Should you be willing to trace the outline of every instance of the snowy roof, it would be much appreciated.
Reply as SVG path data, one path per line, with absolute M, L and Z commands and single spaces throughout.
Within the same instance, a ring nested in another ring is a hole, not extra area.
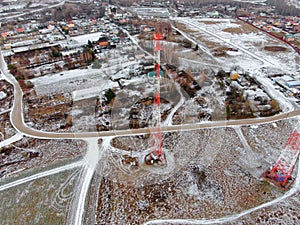
M 285 81 L 286 82 L 295 80 L 294 79 L 294 78 L 288 75 L 283 75 L 285 76 L 281 76 L 280 79 Z
M 156 77 L 156 72 L 155 71 L 151 71 L 148 73 L 148 77 L 151 78 Z M 164 74 L 162 70 L 160 70 L 160 76 L 163 77 L 164 77 Z
M 268 95 L 264 92 L 261 90 L 255 90 L 257 91 L 251 90 L 245 90 L 244 92 L 244 96 L 245 98 L 248 94 L 249 97 L 255 97 L 260 96 L 269 98 L 268 97 Z
M 87 44 L 88 40 L 92 41 L 96 41 L 105 34 L 101 32 L 97 32 L 95 33 L 87 34 L 74 37 L 71 38 L 76 41 L 78 43 L 84 45 L 82 44 Z
M 2 100 L 6 98 L 7 96 L 8 95 L 4 92 L 0 91 L 0 100 Z
M 129 72 L 130 72 L 129 68 L 126 68 L 112 75 L 111 76 L 113 80 L 121 79 L 124 78 L 128 78 L 129 76 Z
M 293 87 L 300 86 L 300 80 L 294 80 L 292 81 L 286 82 L 286 85 L 290 87 Z

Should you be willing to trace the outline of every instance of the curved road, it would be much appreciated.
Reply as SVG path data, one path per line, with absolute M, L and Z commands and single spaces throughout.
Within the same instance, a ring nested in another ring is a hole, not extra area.
M 96 137 L 105 137 L 124 136 L 139 135 L 152 133 L 157 130 L 154 128 L 145 128 L 135 129 L 121 130 L 98 132 L 67 133 L 63 133 L 47 132 L 36 130 L 27 126 L 24 121 L 23 114 L 23 100 L 22 102 L 23 93 L 16 79 L 9 73 L 7 66 L 2 53 L 0 50 L 0 68 L 6 80 L 11 83 L 14 87 L 14 103 L 10 114 L 11 118 L 11 122 L 15 129 L 22 134 L 30 137 L 46 139 L 80 139 Z M 240 120 L 218 121 L 211 121 L 198 123 L 177 125 L 167 126 L 162 126 L 161 129 L 164 132 L 184 131 L 208 128 L 215 128 L 236 126 L 243 125 L 250 125 L 266 123 L 272 122 L 288 118 L 295 117 L 300 115 L 300 109 L 298 109 L 293 111 L 284 113 L 269 117 L 253 118 Z

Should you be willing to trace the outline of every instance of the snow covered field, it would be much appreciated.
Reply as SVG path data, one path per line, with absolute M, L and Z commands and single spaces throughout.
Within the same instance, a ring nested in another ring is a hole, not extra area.
M 296 195 L 286 194 L 262 181 L 253 175 L 254 169 L 259 174 L 269 167 L 276 159 L 294 125 L 293 119 L 254 127 L 244 127 L 239 131 L 235 129 L 209 129 L 197 131 L 169 133 L 163 135 L 164 148 L 169 149 L 174 155 L 175 161 L 170 163 L 176 165 L 167 165 L 174 169 L 167 174 L 152 173 L 143 165 L 130 163 L 130 158 L 148 148 L 151 144 L 151 138 L 124 137 L 113 139 L 109 160 L 106 170 L 110 172 L 104 176 L 100 183 L 97 219 L 98 224 L 124 222 L 128 224 L 216 224 L 220 223 L 233 224 L 238 224 L 242 223 L 253 224 L 257 221 L 261 223 L 267 223 L 269 217 L 275 225 L 284 222 L 292 224 L 299 214 L 296 209 L 300 206 Z M 280 207 L 280 211 L 276 211 L 276 206 Z M 279 132 L 277 127 L 283 128 Z
M 37 95 L 41 95 L 53 93 L 74 92 L 74 96 L 81 98 L 83 94 L 88 95 L 85 89 L 93 90 L 93 92 L 98 91 L 98 93 L 105 89 L 109 87 L 118 86 L 118 84 L 109 80 L 105 73 L 101 70 L 93 69 L 75 69 L 77 70 L 64 71 L 60 73 L 45 76 L 33 79 L 32 81 L 35 86 L 36 91 Z M 81 91 L 79 90 L 84 89 Z
M 219 46 L 232 47 L 238 51 L 229 51 L 229 57 L 216 57 L 218 64 L 226 70 L 238 65 L 246 71 L 252 71 L 264 67 L 270 68 L 278 73 L 286 73 L 291 74 L 296 73 L 297 69 L 297 61 L 296 63 L 297 54 L 287 45 L 259 31 L 247 32 L 244 30 L 246 25 L 231 19 L 199 19 L 201 20 L 183 18 L 176 21 L 180 21 L 187 25 L 189 29 L 196 31 L 192 35 L 196 37 L 201 37 L 203 44 L 207 45 L 211 42 L 215 43 L 215 49 Z M 264 49 L 265 46 L 282 46 L 286 48 L 286 51 L 282 52 L 269 52 Z
M 96 92 L 100 93 L 102 91 L 109 88 L 117 87 L 119 83 L 112 81 L 119 78 L 124 77 L 128 77 L 130 70 L 135 69 L 138 65 L 139 61 L 135 59 L 133 60 L 129 60 L 126 55 L 122 55 L 119 51 L 130 52 L 135 51 L 136 53 L 136 48 L 128 46 L 121 49 L 117 49 L 106 52 L 101 53 L 97 55 L 101 64 L 101 69 L 92 69 L 91 67 L 84 69 L 79 69 L 69 70 L 63 71 L 59 73 L 48 75 L 32 79 L 31 82 L 34 84 L 37 95 L 43 95 L 53 93 L 70 92 L 74 92 L 73 96 L 79 99 L 91 97 L 95 96 Z
M 90 42 L 96 41 L 101 37 L 102 37 L 106 34 L 102 32 L 97 32 L 95 33 L 88 34 L 84 35 L 80 35 L 75 37 L 70 38 L 75 41 L 75 43 L 80 45 L 84 45 L 88 43 L 88 40 L 92 41 Z
M 64 212 L 69 209 L 72 200 L 73 192 L 76 186 L 76 181 L 80 175 L 79 170 L 75 168 L 76 169 L 70 169 L 57 174 L 41 178 L 37 180 L 36 179 L 4 191 L 0 192 L 1 201 L 2 203 L 0 207 L 1 220 L 1 224 L 66 224 L 67 214 Z

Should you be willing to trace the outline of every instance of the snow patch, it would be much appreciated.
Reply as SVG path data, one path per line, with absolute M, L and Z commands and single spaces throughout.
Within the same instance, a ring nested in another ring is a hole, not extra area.
M 1 91 L 0 92 L 0 100 L 2 100 L 6 98 L 7 96 L 7 94 L 5 92 Z
M 93 33 L 82 35 L 81 35 L 74 37 L 70 38 L 73 40 L 77 43 L 83 45 L 88 43 L 88 40 L 92 41 L 96 41 L 101 37 L 105 35 L 104 33 L 100 32 L 95 32 L 97 33 Z

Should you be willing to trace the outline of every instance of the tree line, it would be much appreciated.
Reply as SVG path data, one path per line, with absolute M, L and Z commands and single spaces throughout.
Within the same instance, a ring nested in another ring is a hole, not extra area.
M 223 4 L 239 7 L 237 8 L 247 8 L 253 4 L 245 2 L 238 2 L 230 0 L 181 0 L 180 3 L 181 3 L 188 7 L 201 7 L 210 5 Z M 275 6 L 275 9 L 276 13 L 285 16 L 299 16 L 300 14 L 300 9 L 296 8 L 295 6 L 291 5 L 288 4 L 288 0 L 267 0 L 266 5 L 273 6 Z M 112 2 L 117 2 L 125 6 L 131 6 L 134 1 L 135 0 L 115 0 Z M 145 2 L 147 2 L 151 3 L 159 1 L 160 0 L 145 0 Z M 176 4 L 177 1 L 175 0 L 174 1 L 170 0 L 170 2 Z
M 286 0 L 268 0 L 267 3 L 268 4 L 275 6 L 275 9 L 278 14 L 286 16 L 299 16 L 300 14 L 300 9 L 292 5 L 288 5 L 288 1 Z

